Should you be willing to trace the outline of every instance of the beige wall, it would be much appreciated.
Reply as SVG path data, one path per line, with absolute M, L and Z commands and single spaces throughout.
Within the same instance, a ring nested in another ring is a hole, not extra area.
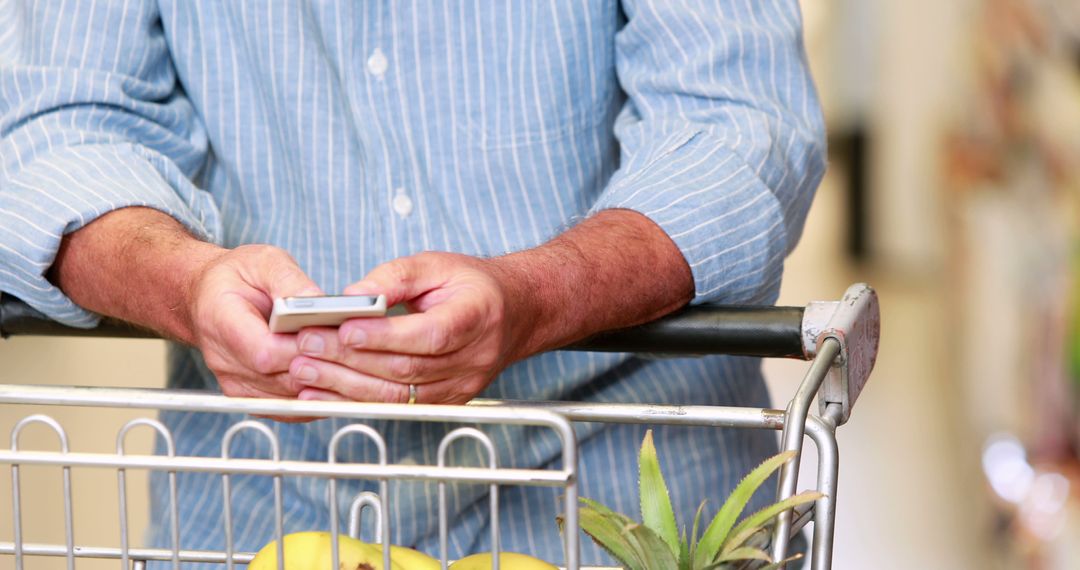
M 160 387 L 164 385 L 164 343 L 160 341 L 134 340 L 17 338 L 0 342 L 0 383 L 13 384 L 81 385 L 139 387 Z M 144 414 L 130 410 L 0 405 L 0 437 L 7 449 L 12 427 L 21 419 L 33 413 L 49 414 L 65 427 L 72 451 L 114 452 L 118 430 L 129 420 Z M 116 470 L 83 469 L 72 472 L 76 545 L 119 545 L 118 487 Z M 24 541 L 64 544 L 64 529 L 62 480 L 59 468 L 26 466 L 20 469 Z M 133 541 L 141 539 L 141 531 L 146 525 L 146 473 L 132 471 L 128 476 L 128 499 Z M 7 465 L 0 468 L 0 541 L 11 541 L 13 536 L 11 474 Z M 24 431 L 19 443 L 21 449 L 56 450 L 59 446 L 57 438 L 49 428 L 32 424 Z M 149 453 L 153 440 L 148 428 L 139 428 L 128 436 L 127 453 Z M 63 559 L 28 559 L 27 570 L 51 570 L 65 567 Z M 79 561 L 78 570 L 117 569 L 117 562 Z M 14 568 L 13 558 L 0 556 L 0 569 Z

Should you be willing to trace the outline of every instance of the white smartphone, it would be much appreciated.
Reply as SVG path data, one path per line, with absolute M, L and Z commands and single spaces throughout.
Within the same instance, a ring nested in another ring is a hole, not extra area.
M 269 322 L 270 331 L 276 333 L 294 333 L 305 327 L 316 326 L 336 327 L 349 319 L 360 317 L 377 317 L 386 315 L 386 296 L 341 295 L 343 296 L 291 297 L 275 299 Z

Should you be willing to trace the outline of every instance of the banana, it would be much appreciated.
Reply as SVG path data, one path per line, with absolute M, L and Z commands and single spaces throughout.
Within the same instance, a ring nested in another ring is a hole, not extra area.
M 523 554 L 511 552 L 500 552 L 499 558 L 500 568 L 504 570 L 558 570 L 557 567 L 539 559 Z M 482 553 L 468 556 L 458 560 L 449 566 L 449 570 L 488 570 L 492 568 L 493 557 L 492 553 Z
M 395 545 L 391 545 L 391 554 L 392 564 L 396 565 L 400 564 L 403 569 L 410 570 L 441 570 L 441 565 L 438 560 L 419 551 L 406 547 Z M 377 552 L 379 561 L 382 560 L 382 544 L 372 544 L 371 547 Z
M 327 570 L 331 568 L 332 556 L 330 532 L 307 531 L 289 534 L 284 537 L 285 570 Z M 384 570 L 381 545 L 368 544 L 345 535 L 339 535 L 339 568 L 334 570 Z M 439 562 L 423 553 L 408 548 L 391 545 L 391 570 L 435 570 L 440 568 Z M 277 561 L 276 541 L 271 541 L 258 552 L 248 566 L 248 570 L 278 570 Z

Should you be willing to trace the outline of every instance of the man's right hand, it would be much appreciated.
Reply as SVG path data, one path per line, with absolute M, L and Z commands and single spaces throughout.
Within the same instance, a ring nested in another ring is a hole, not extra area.
M 275 297 L 317 295 L 322 293 L 283 249 L 265 245 L 248 245 L 229 250 L 194 239 L 180 224 L 166 214 L 146 208 L 127 208 L 111 212 L 64 238 L 49 276 L 79 306 L 147 328 L 165 337 L 199 347 L 209 368 L 217 377 L 223 393 L 232 397 L 295 397 L 303 387 L 290 380 L 287 372 L 290 361 L 297 355 L 295 336 L 270 334 L 266 320 Z
M 229 250 L 209 262 L 194 277 L 189 303 L 192 343 L 201 350 L 206 364 L 214 372 L 224 395 L 240 397 L 295 397 L 304 387 L 296 383 L 288 373 L 290 362 L 298 353 L 295 335 L 274 334 L 269 331 L 267 321 L 275 297 L 322 295 L 321 291 L 303 272 L 289 254 L 276 247 L 261 245 L 248 245 Z

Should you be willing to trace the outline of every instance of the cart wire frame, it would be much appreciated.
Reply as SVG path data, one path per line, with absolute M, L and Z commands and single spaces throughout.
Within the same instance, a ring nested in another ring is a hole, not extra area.
M 694 307 L 652 323 L 595 337 L 568 349 L 658 353 L 671 355 L 733 354 L 810 360 L 806 375 L 785 410 L 762 408 L 542 401 L 475 400 L 462 406 L 306 401 L 237 398 L 172 390 L 0 385 L 0 403 L 195 411 L 280 416 L 538 426 L 555 432 L 563 447 L 560 468 L 528 469 L 499 467 L 492 441 L 473 426 L 454 429 L 440 441 L 436 465 L 388 464 L 385 441 L 378 431 L 362 423 L 343 426 L 331 439 L 326 463 L 281 459 L 275 434 L 263 423 L 247 419 L 231 426 L 223 437 L 221 458 L 177 456 L 171 432 L 157 420 L 142 418 L 126 423 L 117 434 L 116 454 L 71 452 L 65 429 L 53 418 L 38 414 L 25 417 L 11 431 L 10 449 L 0 450 L 0 464 L 11 465 L 14 542 L 0 542 L 0 556 L 13 555 L 18 570 L 27 555 L 66 557 L 68 570 L 74 569 L 76 558 L 120 559 L 123 568 L 142 570 L 148 561 L 220 563 L 230 569 L 249 562 L 255 553 L 234 551 L 229 477 L 240 473 L 273 476 L 278 562 L 283 565 L 282 477 L 313 476 L 328 480 L 333 568 L 338 566 L 337 478 L 377 480 L 379 493 L 362 492 L 350 503 L 348 535 L 359 538 L 361 513 L 370 508 L 375 518 L 375 535 L 383 544 L 383 567 L 390 568 L 389 481 L 430 481 L 438 484 L 440 562 L 445 570 L 448 564 L 446 483 L 489 484 L 493 562 L 498 570 L 499 535 L 498 492 L 499 485 L 547 486 L 563 490 L 565 528 L 578 528 L 578 463 L 573 421 L 699 426 L 781 430 L 781 447 L 796 454 L 781 470 L 777 487 L 777 501 L 795 495 L 803 441 L 807 435 L 814 441 L 818 457 L 817 488 L 823 495 L 814 504 L 782 513 L 774 527 L 769 548 L 774 559 L 785 558 L 790 538 L 809 522 L 814 521 L 810 568 L 820 570 L 832 568 L 839 458 L 835 430 L 847 421 L 873 367 L 881 329 L 877 294 L 865 283 L 850 286 L 840 301 L 810 303 L 805 307 Z M 101 467 L 117 471 L 121 539 L 119 547 L 77 546 L 74 538 L 71 475 L 72 467 Z M 176 473 L 183 471 L 218 473 L 222 477 L 226 547 L 224 551 L 180 550 Z M 62 469 L 65 522 L 65 544 L 40 544 L 23 542 L 19 466 L 44 464 Z M 128 541 L 126 473 L 129 468 L 167 472 L 173 548 L 132 548 Z M 6 294 L 0 300 L 0 335 L 78 335 L 144 337 L 150 335 L 122 323 L 108 322 L 88 331 L 61 326 Z M 488 467 L 449 466 L 444 459 L 449 446 L 458 439 L 474 439 L 487 453 Z M 338 463 L 337 446 L 349 436 L 370 438 L 379 452 L 378 464 Z M 124 453 L 126 434 L 138 427 L 154 429 L 164 442 L 166 455 L 144 456 Z M 272 457 L 262 459 L 230 458 L 230 439 L 248 430 L 267 438 Z M 19 437 L 26 425 L 43 424 L 59 437 L 60 451 L 20 450 Z M 580 532 L 564 532 L 565 565 L 572 570 L 580 568 Z M 809 413 L 815 396 L 819 403 L 817 414 Z

